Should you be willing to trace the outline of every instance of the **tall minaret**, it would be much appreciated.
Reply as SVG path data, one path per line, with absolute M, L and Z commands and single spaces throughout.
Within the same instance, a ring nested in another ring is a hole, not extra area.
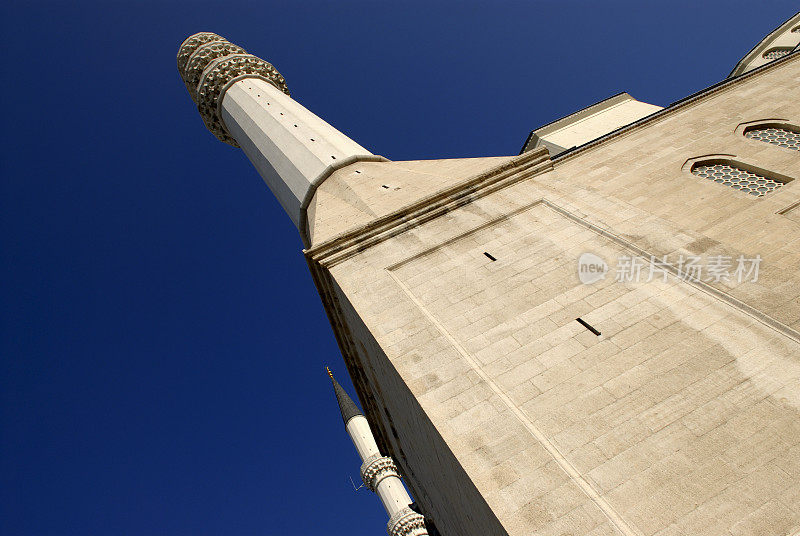
M 362 461 L 360 472 L 364 484 L 379 496 L 390 518 L 387 524 L 387 531 L 390 536 L 419 536 L 428 535 L 425 525 L 424 517 L 410 508 L 412 502 L 401 481 L 394 462 L 390 457 L 381 456 L 367 420 L 361 411 L 334 378 L 330 369 L 326 369 L 331 379 L 346 429 Z
M 318 185 L 337 169 L 358 161 L 386 161 L 383 157 L 374 155 L 290 98 L 285 79 L 272 65 L 213 33 L 204 32 L 192 35 L 181 44 L 177 58 L 179 72 L 208 129 L 220 140 L 231 145 L 241 147 L 306 240 L 306 210 Z

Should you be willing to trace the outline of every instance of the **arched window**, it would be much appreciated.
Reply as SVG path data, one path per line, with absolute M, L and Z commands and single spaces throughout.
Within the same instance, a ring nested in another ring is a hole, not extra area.
M 756 197 L 761 197 L 783 186 L 784 182 L 776 178 L 770 177 L 765 174 L 739 167 L 738 162 L 717 160 L 711 161 L 706 160 L 694 164 L 691 169 L 692 174 Z
M 744 137 L 776 145 L 786 148 L 800 151 L 800 129 L 784 124 L 762 124 L 748 128 L 744 132 Z
M 770 60 L 774 60 L 782 57 L 789 54 L 793 49 L 789 47 L 776 47 L 768 50 L 763 53 L 763 58 Z

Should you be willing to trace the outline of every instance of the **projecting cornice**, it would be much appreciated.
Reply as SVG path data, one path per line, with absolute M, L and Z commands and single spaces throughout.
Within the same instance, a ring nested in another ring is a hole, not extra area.
M 311 239 L 307 236 L 302 237 L 307 248 L 304 252 L 309 261 L 330 267 L 365 249 L 458 208 L 491 193 L 521 181 L 551 170 L 553 166 L 546 148 L 540 147 L 510 159 L 502 164 L 431 195 L 427 196 L 388 214 L 343 232 L 310 248 Z
M 290 95 L 285 79 L 270 63 L 248 53 L 242 48 L 213 33 L 201 32 L 186 39 L 179 48 L 177 59 L 178 70 L 207 128 L 220 140 L 238 148 L 238 144 L 225 125 L 221 115 L 222 98 L 229 87 L 240 79 L 257 78 L 268 82 L 287 95 Z

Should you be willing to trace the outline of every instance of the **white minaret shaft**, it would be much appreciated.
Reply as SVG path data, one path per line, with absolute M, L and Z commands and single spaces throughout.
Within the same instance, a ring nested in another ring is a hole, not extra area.
M 271 84 L 260 79 L 245 79 L 236 82 L 228 88 L 223 97 L 221 109 L 223 120 L 228 129 L 295 224 L 300 228 L 303 204 L 313 187 L 333 169 L 344 162 L 351 162 L 358 157 L 372 157 L 371 153 L 315 115 Z
M 409 508 L 412 502 L 401 481 L 394 462 L 390 457 L 382 456 L 378 448 L 366 418 L 328 370 L 347 431 L 362 461 L 360 473 L 365 485 L 378 495 L 390 519 L 387 525 L 387 531 L 390 536 L 424 536 L 428 534 L 423 517 Z
M 366 419 L 363 415 L 358 415 L 349 420 L 346 425 L 346 429 L 357 450 L 362 461 L 361 473 L 366 485 L 378 495 L 390 517 L 408 507 L 412 502 L 402 483 L 391 459 L 387 457 L 382 457 L 377 447 Z
M 268 62 L 246 53 L 243 49 L 212 33 L 198 33 L 187 39 L 180 47 L 178 57 L 179 71 L 207 126 L 218 138 L 232 145 L 240 146 L 300 231 L 303 239 L 307 240 L 306 209 L 318 185 L 336 169 L 359 160 L 385 160 L 374 155 L 321 119 L 290 97 L 284 78 Z

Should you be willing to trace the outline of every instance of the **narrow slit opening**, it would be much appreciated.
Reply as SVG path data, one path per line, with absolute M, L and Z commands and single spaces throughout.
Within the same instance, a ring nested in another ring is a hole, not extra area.
M 484 255 L 492 261 L 496 261 L 497 259 L 489 253 L 488 252 L 484 252 Z
M 579 323 L 595 335 L 600 337 L 601 333 L 602 332 L 600 332 L 581 318 L 576 318 L 576 321 Z

